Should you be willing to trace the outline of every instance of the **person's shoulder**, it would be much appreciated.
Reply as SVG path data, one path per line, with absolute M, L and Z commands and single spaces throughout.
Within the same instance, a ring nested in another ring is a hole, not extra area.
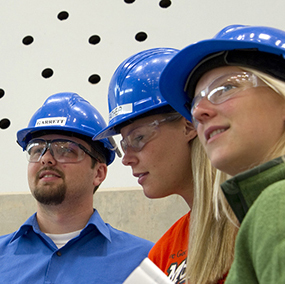
M 258 199 L 259 203 L 266 203 L 279 201 L 277 202 L 285 202 L 285 179 L 283 179 L 273 183 L 266 187 L 260 195 Z
M 154 243 L 150 241 L 132 234 L 125 231 L 120 230 L 113 227 L 109 224 L 106 224 L 109 228 L 112 240 L 113 239 L 115 238 L 117 241 L 121 241 L 125 243 L 129 242 L 129 244 L 137 244 L 148 245 L 152 247 Z
M 4 246 L 10 243 L 15 235 L 16 232 L 12 232 L 14 233 L 11 233 L 3 235 L 0 236 L 0 246 Z
M 263 227 L 263 224 L 267 223 L 265 227 L 267 229 L 271 228 L 273 233 L 275 231 L 274 227 L 281 222 L 283 224 L 285 217 L 285 209 L 284 211 L 285 203 L 285 180 L 280 180 L 273 183 L 266 187 L 254 202 L 246 216 L 245 220 L 247 219 L 251 222 L 253 221 L 254 226 L 259 226 Z
M 181 239 L 181 236 L 183 239 L 187 239 L 188 229 L 189 231 L 190 212 L 192 211 L 190 211 L 184 215 L 180 218 L 162 235 L 160 239 L 156 242 L 155 247 L 160 249 L 173 246 L 173 243 L 175 243 L 177 239 Z
M 185 229 L 188 231 L 189 224 L 190 218 L 190 212 L 192 211 L 190 211 L 181 217 L 168 229 L 164 235 L 168 235 L 177 234 L 177 230 L 180 231 L 184 228 Z

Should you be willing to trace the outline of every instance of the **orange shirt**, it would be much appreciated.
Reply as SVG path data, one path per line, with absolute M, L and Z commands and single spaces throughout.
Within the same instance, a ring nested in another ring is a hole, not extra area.
M 190 215 L 190 211 L 183 216 L 171 226 L 169 230 L 159 239 L 149 253 L 148 257 L 174 282 L 172 283 L 180 284 L 185 283 L 186 261 L 187 257 L 189 228 Z
M 190 211 L 183 216 L 171 226 L 169 230 L 159 239 L 150 251 L 148 256 L 150 260 L 151 260 L 176 284 L 181 284 L 185 283 L 186 262 L 187 258 L 188 242 L 189 231 Z M 223 278 L 217 281 L 217 284 L 224 284 L 226 279 L 227 273 L 226 273 Z

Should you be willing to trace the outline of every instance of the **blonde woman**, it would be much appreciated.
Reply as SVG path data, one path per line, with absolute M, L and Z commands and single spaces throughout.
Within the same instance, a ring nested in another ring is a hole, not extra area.
M 166 48 L 155 48 L 138 53 L 125 60 L 116 70 L 111 81 L 108 94 L 110 122 L 108 126 L 97 135 L 95 139 L 121 134 L 122 138 L 121 145 L 124 152 L 122 163 L 126 166 L 130 166 L 145 194 L 149 198 L 162 198 L 174 194 L 180 195 L 189 206 L 189 212 L 178 220 L 161 238 L 150 252 L 149 257 L 175 284 L 185 283 L 186 269 L 186 261 L 193 276 L 193 283 L 223 283 L 233 259 L 233 251 L 236 228 L 222 212 L 218 222 L 216 218 L 213 203 L 208 199 L 213 197 L 213 187 L 216 176 L 216 172 L 211 165 L 196 135 L 196 131 L 192 123 L 174 110 L 162 97 L 158 88 L 159 77 L 167 62 L 177 54 L 177 50 Z M 188 248 L 189 229 L 190 234 L 189 253 Z M 212 238 L 207 238 L 210 233 Z
M 285 283 L 285 256 L 284 252 L 285 228 L 284 222 L 285 214 L 285 165 L 284 161 L 285 147 L 285 45 L 285 32 L 274 28 L 258 26 L 245 26 L 237 25 L 225 28 L 212 39 L 199 42 L 184 49 L 167 67 L 161 78 L 161 86 L 164 96 L 173 106 L 187 117 L 193 117 L 199 138 L 212 164 L 217 168 L 233 177 L 221 185 L 227 199 L 241 224 L 236 243 L 235 258 L 225 283 Z M 180 101 L 167 90 L 167 79 L 179 65 L 185 74 L 181 77 L 176 74 L 171 77 L 176 86 L 180 85 L 175 94 L 179 97 Z M 191 55 L 191 60 L 187 55 Z

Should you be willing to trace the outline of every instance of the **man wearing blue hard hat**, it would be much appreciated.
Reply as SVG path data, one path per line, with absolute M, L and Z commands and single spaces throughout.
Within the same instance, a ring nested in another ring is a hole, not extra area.
M 240 224 L 236 241 L 234 261 L 228 275 L 225 283 L 251 284 L 256 283 L 285 283 L 285 245 L 285 227 L 284 223 L 285 213 L 285 112 L 285 31 L 270 27 L 259 26 L 231 25 L 223 29 L 214 37 L 190 45 L 179 52 L 167 65 L 160 78 L 160 87 L 162 94 L 172 107 L 189 119 L 193 119 L 200 140 L 213 166 L 233 177 L 220 185 Z
M 99 112 L 87 101 L 75 93 L 59 93 L 49 97 L 33 116 L 30 121 L 28 127 L 17 132 L 17 141 L 26 153 L 28 161 L 28 181 L 31 192 L 37 203 L 37 212 L 32 216 L 14 233 L 0 237 L 0 274 L 2 283 L 114 283 L 121 284 L 133 270 L 147 255 L 153 244 L 148 241 L 115 229 L 102 220 L 97 210 L 93 210 L 93 194 L 106 177 L 108 165 L 112 163 L 115 157 L 114 142 L 108 139 L 102 139 L 98 141 L 92 141 L 92 137 L 99 131 L 107 126 Z

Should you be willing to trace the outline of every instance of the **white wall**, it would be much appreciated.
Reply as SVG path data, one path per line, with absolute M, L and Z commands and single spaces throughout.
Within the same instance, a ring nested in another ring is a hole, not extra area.
M 151 200 L 145 197 L 141 189 L 135 188 L 126 190 L 110 189 L 107 190 L 103 189 L 97 192 L 94 197 L 94 206 L 106 223 L 110 223 L 113 227 L 133 234 L 149 240 L 155 242 L 159 239 L 164 232 L 177 220 L 189 210 L 188 206 L 179 195 L 174 195 L 161 199 Z M 21 224 L 31 215 L 36 211 L 36 202 L 30 193 L 4 194 L 0 194 L 0 235 L 8 234 L 18 229 Z
M 17 130 L 26 127 L 31 116 L 49 95 L 63 91 L 77 92 L 92 103 L 102 114 L 106 120 L 108 116 L 107 103 L 107 90 L 109 81 L 115 69 L 126 57 L 144 49 L 163 46 L 181 48 L 195 41 L 212 36 L 225 26 L 231 24 L 268 25 L 285 30 L 284 12 L 285 0 L 260 1 L 254 0 L 173 0 L 169 8 L 161 8 L 158 0 L 137 0 L 130 4 L 120 0 L 0 0 L 0 88 L 5 91 L 4 97 L 0 99 L 0 120 L 7 117 L 11 122 L 11 126 L 5 130 L 0 130 L 0 193 L 21 192 L 28 192 L 26 173 L 27 162 L 21 148 L 15 143 Z M 129 188 L 137 185 L 136 179 L 132 177 L 130 168 L 121 165 L 121 161 L 118 159 L 110 166 L 107 180 L 102 184 L 102 188 Z M 88 79 L 91 74 L 99 74 L 102 80 L 97 84 L 89 84 Z M 135 35 L 143 30 L 148 36 L 144 42 L 135 41 Z M 54 72 L 53 76 L 46 79 L 40 75 L 45 68 L 51 68 Z M 99 35 L 102 40 L 96 45 L 89 44 L 88 39 L 93 35 Z M 35 40 L 29 45 L 24 45 L 21 40 L 29 35 Z M 63 11 L 68 12 L 69 16 L 66 20 L 58 20 L 57 15 Z

